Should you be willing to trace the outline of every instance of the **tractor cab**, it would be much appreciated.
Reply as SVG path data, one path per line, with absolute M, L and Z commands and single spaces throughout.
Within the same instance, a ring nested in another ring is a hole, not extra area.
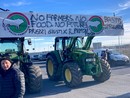
M 71 47 L 75 49 L 76 47 L 76 49 L 81 48 L 83 47 L 82 38 L 80 37 L 56 37 L 55 42 L 55 50 L 64 50 L 68 48 L 72 48 Z
M 81 37 L 56 37 L 55 42 L 55 46 L 54 47 L 56 51 L 58 51 L 62 61 L 64 61 L 64 60 L 69 58 L 68 54 L 69 55 L 68 53 L 70 53 L 70 51 L 78 50 L 82 49 L 83 46 L 82 39 Z
M 9 56 L 13 61 L 17 61 L 21 58 L 20 57 L 23 53 L 23 46 L 24 38 L 0 38 L 0 57 Z
M 82 37 L 56 37 L 55 42 L 55 51 L 58 51 L 62 61 L 65 61 L 63 62 L 70 60 L 76 60 L 81 58 L 78 58 L 82 56 L 80 55 L 85 55 L 85 54 L 90 57 L 92 56 L 91 60 L 94 56 L 96 54 L 94 53 L 90 50 L 90 46 L 92 38 L 91 41 L 89 36 L 88 39 L 87 38 L 85 45 L 83 41 L 84 38 Z

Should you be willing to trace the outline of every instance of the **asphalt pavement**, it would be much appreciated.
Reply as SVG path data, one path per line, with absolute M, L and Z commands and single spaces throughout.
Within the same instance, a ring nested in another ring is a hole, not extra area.
M 26 94 L 24 98 L 130 98 L 130 64 L 122 66 L 116 66 L 111 68 L 112 72 L 111 77 L 109 80 L 102 83 L 99 83 L 93 80 L 91 76 L 85 76 L 83 77 L 83 81 L 79 87 L 75 88 L 70 88 L 66 87 L 66 86 L 63 81 L 56 82 L 52 81 L 49 80 L 47 76 L 45 66 L 45 62 L 34 62 L 35 65 L 41 67 L 43 72 L 43 84 L 41 92 L 36 94 Z

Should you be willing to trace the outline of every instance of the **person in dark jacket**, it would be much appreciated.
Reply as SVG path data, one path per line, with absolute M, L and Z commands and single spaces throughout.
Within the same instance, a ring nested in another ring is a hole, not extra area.
M 108 49 L 106 49 L 107 57 L 107 61 L 108 61 L 112 60 L 110 58 L 110 53 Z
M 0 61 L 0 98 L 23 98 L 23 97 L 25 93 L 25 80 L 23 72 L 22 72 L 17 68 L 13 67 L 12 62 L 10 59 L 10 58 L 7 57 L 3 57 Z
M 107 55 L 106 51 L 102 51 L 101 54 L 101 59 L 107 60 Z

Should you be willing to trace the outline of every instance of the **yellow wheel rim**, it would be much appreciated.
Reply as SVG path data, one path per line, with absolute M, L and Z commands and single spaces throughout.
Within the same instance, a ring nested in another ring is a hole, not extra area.
M 51 60 L 49 60 L 48 63 L 48 72 L 50 76 L 52 76 L 54 71 L 54 69 L 53 64 Z
M 68 82 L 71 82 L 72 78 L 72 77 L 71 73 L 69 69 L 66 69 L 65 72 L 65 77 Z

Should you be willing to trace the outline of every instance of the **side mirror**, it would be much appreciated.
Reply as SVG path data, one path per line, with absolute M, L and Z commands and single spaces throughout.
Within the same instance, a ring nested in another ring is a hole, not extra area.
M 32 45 L 31 38 L 29 38 L 28 41 L 28 45 Z

